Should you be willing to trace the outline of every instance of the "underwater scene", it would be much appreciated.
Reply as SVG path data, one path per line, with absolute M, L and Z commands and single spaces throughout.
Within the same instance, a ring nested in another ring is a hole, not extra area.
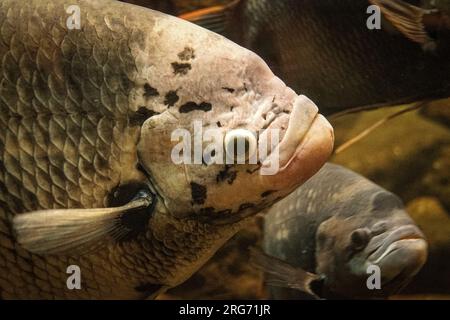
M 0 300 L 431 300 L 450 300 L 450 0 L 0 0 Z

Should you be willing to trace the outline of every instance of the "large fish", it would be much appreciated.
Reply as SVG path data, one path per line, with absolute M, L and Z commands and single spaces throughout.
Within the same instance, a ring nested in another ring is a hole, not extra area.
M 0 0 L 0 298 L 150 298 L 186 280 L 255 214 L 285 196 L 319 170 L 331 152 L 333 141 L 332 128 L 309 99 L 298 95 L 275 76 L 258 56 L 222 37 L 184 21 L 152 10 L 108 0 Z M 217 129 L 234 145 L 241 135 L 251 143 L 237 154 L 244 156 L 255 142 L 260 145 L 269 142 L 269 130 L 280 132 L 280 139 L 271 139 L 271 153 L 257 164 L 205 165 L 173 162 L 172 153 L 180 144 L 170 136 L 179 129 L 193 139 L 209 128 Z M 261 174 L 278 157 L 280 168 L 274 175 Z M 246 136 L 242 129 L 262 130 L 259 136 Z M 78 269 L 81 273 L 81 289 L 73 289 L 77 285 Z
M 185 14 L 181 17 L 222 34 L 257 53 L 266 61 L 275 73 L 294 89 L 305 93 L 321 106 L 323 113 L 330 114 L 356 107 L 373 107 L 406 103 L 426 98 L 430 99 L 450 96 L 450 30 L 448 1 L 435 2 L 425 1 L 424 9 L 413 4 L 419 5 L 418 1 L 407 2 L 399 0 L 343 0 L 338 2 L 330 0 L 241 0 L 230 1 L 230 5 L 215 7 Z M 378 5 L 381 21 L 381 30 L 367 28 L 377 12 L 367 8 L 374 4 Z M 430 9 L 433 3 L 438 11 Z
M 256 260 L 268 273 L 268 282 L 282 288 L 271 288 L 273 298 L 287 298 L 292 299 L 315 295 L 324 298 L 378 298 L 387 297 L 397 292 L 405 286 L 423 266 L 427 257 L 427 243 L 423 234 L 406 212 L 401 201 L 398 197 L 348 169 L 332 164 L 326 164 L 316 175 L 290 195 L 272 207 L 265 216 L 264 247 L 267 255 L 255 254 Z M 376 286 L 376 279 L 369 279 L 375 272 L 372 266 L 380 267 L 380 287 L 368 287 L 367 283 Z

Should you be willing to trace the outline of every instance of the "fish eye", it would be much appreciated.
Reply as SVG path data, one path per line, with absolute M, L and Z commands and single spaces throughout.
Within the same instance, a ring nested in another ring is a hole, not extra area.
M 357 250 L 361 250 L 365 248 L 367 245 L 369 241 L 370 237 L 370 230 L 366 228 L 362 228 L 364 229 L 358 229 L 354 231 L 351 235 L 351 241 L 353 249 Z
M 257 147 L 257 143 L 255 135 L 250 132 L 250 131 L 242 129 L 237 129 L 230 132 L 226 134 L 224 142 L 226 152 L 228 157 L 231 157 L 235 161 L 240 162 L 244 162 L 249 159 L 255 154 Z

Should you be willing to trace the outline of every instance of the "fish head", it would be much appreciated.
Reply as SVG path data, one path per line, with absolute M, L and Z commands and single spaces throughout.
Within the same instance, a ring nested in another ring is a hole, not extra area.
M 318 171 L 332 153 L 334 138 L 333 129 L 324 117 L 319 114 L 317 106 L 305 96 L 298 95 L 273 74 L 261 58 L 243 48 L 237 53 L 234 49 L 217 51 L 216 46 L 212 45 L 201 52 L 195 48 L 196 59 L 192 61 L 192 67 L 184 81 L 179 83 L 177 94 L 179 100 L 176 105 L 149 119 L 142 126 L 139 150 L 140 163 L 150 178 L 161 199 L 162 209 L 169 215 L 178 219 L 194 220 L 215 225 L 229 225 L 240 221 L 259 212 L 290 193 Z
M 359 298 L 385 298 L 396 293 L 405 287 L 421 269 L 427 260 L 427 242 L 424 235 L 407 214 L 400 199 L 391 193 L 383 191 L 374 194 L 371 198 L 368 213 L 350 216 L 343 219 L 334 217 L 319 227 L 317 238 L 317 252 L 318 272 L 325 277 L 325 290 L 332 296 Z

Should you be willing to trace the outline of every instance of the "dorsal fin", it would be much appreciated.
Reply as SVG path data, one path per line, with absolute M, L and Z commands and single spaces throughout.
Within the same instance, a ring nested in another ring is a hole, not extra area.
M 147 208 L 151 211 L 151 207 L 154 202 L 153 196 L 147 191 L 141 191 L 134 199 L 124 206 L 113 208 L 89 209 L 62 209 L 44 210 L 20 214 L 13 219 L 13 226 L 18 243 L 28 251 L 39 254 L 78 254 L 93 250 L 102 244 L 108 239 L 112 239 L 116 240 L 125 236 L 131 231 L 122 222 L 121 217 L 125 214 L 134 214 L 137 210 Z
M 414 42 L 421 44 L 424 49 L 431 49 L 435 48 L 435 43 L 426 30 L 423 19 L 426 14 L 429 14 L 435 12 L 432 10 L 428 10 L 409 4 L 402 0 L 368 0 L 373 4 L 379 6 L 386 19 L 407 38 Z
M 227 29 L 228 24 L 235 9 L 242 0 L 235 0 L 228 4 L 224 5 L 214 6 L 202 9 L 197 10 L 180 15 L 179 18 L 189 21 L 202 27 L 219 34 L 224 35 Z

